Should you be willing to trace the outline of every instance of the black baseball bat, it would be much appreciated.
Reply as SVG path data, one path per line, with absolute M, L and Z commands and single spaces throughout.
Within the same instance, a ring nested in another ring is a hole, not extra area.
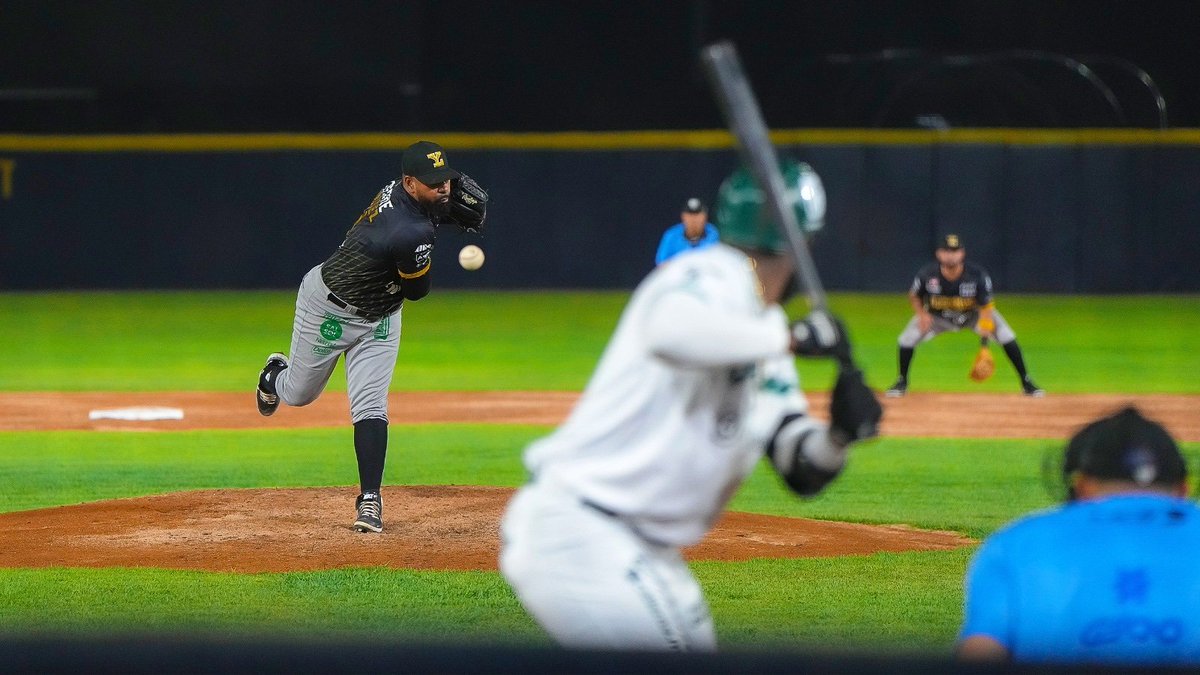
M 736 48 L 731 42 L 723 41 L 705 47 L 702 52 L 702 61 L 727 123 L 737 140 L 740 156 L 765 194 L 766 200 L 789 245 L 789 249 L 809 303 L 811 310 L 827 310 L 826 295 L 796 215 L 787 198 L 785 182 L 779 166 L 778 157 L 751 86 L 743 70 Z

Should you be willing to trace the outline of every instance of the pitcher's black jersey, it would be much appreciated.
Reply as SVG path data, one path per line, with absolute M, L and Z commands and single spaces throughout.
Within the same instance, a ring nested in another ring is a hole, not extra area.
M 438 228 L 431 216 L 402 189 L 399 179 L 384 186 L 351 228 L 340 246 L 322 266 L 322 278 L 328 288 L 341 300 L 358 309 L 369 318 L 380 318 L 394 312 L 406 298 L 414 300 L 424 296 L 430 289 L 430 262 Z
M 930 313 L 950 321 L 956 325 L 963 326 L 973 322 L 980 308 L 992 303 L 992 282 L 990 276 L 985 269 L 970 262 L 964 262 L 964 270 L 957 280 L 951 281 L 942 276 L 939 264 L 934 261 L 921 268 L 917 273 L 910 288 L 910 293 L 917 295 Z

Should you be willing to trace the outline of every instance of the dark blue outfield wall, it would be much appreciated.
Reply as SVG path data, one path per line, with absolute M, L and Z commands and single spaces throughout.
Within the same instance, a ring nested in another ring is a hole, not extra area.
M 1200 290 L 1200 132 L 810 131 L 776 132 L 782 150 L 811 163 L 825 180 L 829 204 L 827 229 L 814 241 L 814 256 L 828 289 L 904 291 L 916 267 L 930 259 L 937 234 L 957 230 L 967 243 L 969 256 L 989 268 L 1001 292 L 1167 292 Z M 292 288 L 308 268 L 326 257 L 381 186 L 398 173 L 399 151 L 418 135 L 359 135 L 335 136 L 65 137 L 0 136 L 0 287 L 4 290 L 170 288 Z M 485 288 L 632 288 L 650 268 L 661 230 L 677 221 L 681 202 L 695 194 L 709 200 L 737 160 L 727 133 L 715 132 L 533 135 L 441 134 L 452 162 L 488 187 L 494 201 L 482 241 L 444 228 L 434 253 L 434 286 Z M 475 240 L 485 248 L 488 262 L 479 272 L 465 273 L 454 262 L 459 247 Z

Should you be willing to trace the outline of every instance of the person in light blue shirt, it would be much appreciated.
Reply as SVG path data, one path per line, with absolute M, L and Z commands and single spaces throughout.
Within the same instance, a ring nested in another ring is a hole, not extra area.
M 683 251 L 702 248 L 715 243 L 719 240 L 717 228 L 707 220 L 707 206 L 699 199 L 694 197 L 687 200 L 681 212 L 681 222 L 669 227 L 662 235 L 657 251 L 655 261 L 656 265 L 660 264 Z
M 1200 508 L 1187 497 L 1187 464 L 1167 430 L 1130 407 L 1090 423 L 1072 437 L 1063 454 L 1062 475 L 1068 498 L 1066 504 L 1018 519 L 986 538 L 967 570 L 964 618 L 957 648 L 958 659 L 1042 663 L 1129 666 L 1200 665 Z

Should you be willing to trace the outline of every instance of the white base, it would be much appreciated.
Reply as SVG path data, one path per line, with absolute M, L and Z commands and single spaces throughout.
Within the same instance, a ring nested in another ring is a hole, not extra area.
M 165 420 L 179 420 L 184 418 L 183 409 L 168 407 L 142 406 L 129 407 L 114 409 L 92 410 L 89 414 L 89 420 L 108 419 L 142 421 Z

